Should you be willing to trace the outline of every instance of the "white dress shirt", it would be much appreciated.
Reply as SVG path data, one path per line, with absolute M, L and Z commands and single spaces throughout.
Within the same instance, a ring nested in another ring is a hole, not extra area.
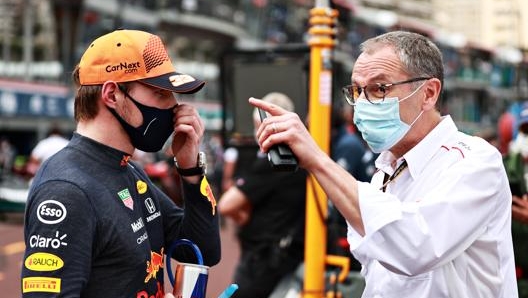
M 500 152 L 481 138 L 469 136 L 459 131 L 450 116 L 445 116 L 437 127 L 395 164 L 400 164 L 404 159 L 409 165 L 387 187 L 385 193 L 380 190 L 385 173 L 391 175 L 394 171 L 395 157 L 389 152 L 383 152 L 375 162 L 379 171 L 372 177 L 372 183 L 359 183 L 359 203 L 366 235 L 362 236 L 348 225 L 348 240 L 352 254 L 362 265 L 361 274 L 365 277 L 366 287 L 362 297 L 377 298 L 460 298 L 518 298 L 511 231 L 511 209 L 512 199 Z

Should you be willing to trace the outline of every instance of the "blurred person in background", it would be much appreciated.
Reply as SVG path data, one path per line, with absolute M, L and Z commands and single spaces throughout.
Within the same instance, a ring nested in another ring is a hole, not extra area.
M 361 264 L 366 285 L 362 297 L 408 298 L 473 297 L 518 298 L 514 254 L 511 234 L 512 200 L 500 152 L 483 139 L 460 132 L 450 115 L 441 116 L 438 106 L 443 84 L 444 72 L 441 51 L 431 40 L 420 34 L 402 31 L 392 31 L 364 41 L 361 45 L 361 53 L 355 62 L 351 78 L 351 84 L 342 88 L 347 102 L 354 106 L 354 122 L 372 151 L 380 154 L 375 162 L 377 170 L 370 183 L 358 181 L 318 147 L 298 115 L 261 100 L 250 98 L 249 103 L 268 112 L 271 116 L 264 120 L 257 131 L 258 144 L 265 153 L 275 144 L 284 143 L 290 147 L 297 158 L 300 166 L 311 173 L 347 222 L 350 251 Z
M 503 158 L 504 165 L 507 173 L 511 191 L 514 197 L 513 202 L 514 219 L 515 218 L 522 220 L 522 210 L 518 209 L 523 206 L 522 199 L 528 192 L 528 181 L 527 177 L 528 169 L 528 102 L 523 104 L 518 119 L 515 121 L 517 126 L 517 133 L 514 139 L 510 142 L 508 151 Z
M 522 104 L 519 116 L 516 122 L 517 128 L 517 133 L 514 139 L 510 142 L 509 147 L 509 153 L 517 154 L 521 154 L 524 160 L 528 162 L 528 101 Z
M 0 139 L 0 181 L 2 181 L 4 176 L 7 176 L 11 174 L 14 164 L 16 154 L 16 150 L 7 137 L 2 136 Z
M 509 111 L 505 110 L 500 116 L 497 122 L 497 137 L 498 147 L 501 154 L 506 155 L 509 151 L 510 146 L 515 131 L 514 127 L 516 119 L 514 115 Z
M 158 36 L 139 30 L 117 30 L 95 39 L 85 52 L 73 73 L 73 81 L 76 86 L 74 112 L 77 125 L 75 133 L 67 146 L 44 162 L 35 177 L 29 193 L 25 214 L 24 235 L 26 249 L 22 269 L 21 288 L 23 297 L 164 297 L 164 254 L 175 240 L 186 238 L 198 246 L 206 266 L 218 264 L 220 257 L 220 240 L 216 202 L 205 177 L 205 161 L 199 148 L 205 129 L 196 109 L 190 105 L 178 103 L 175 94 L 198 92 L 205 83 L 188 75 L 176 72 L 162 41 Z M 185 209 L 180 208 L 150 180 L 140 166 L 130 159 L 136 148 L 146 152 L 158 152 L 172 134 L 173 160 L 180 175 L 185 201 Z M 196 257 L 192 249 L 182 246 L 169 256 L 183 262 L 196 262 Z
M 239 288 L 233 297 L 240 298 L 263 298 L 269 296 L 282 278 L 295 271 L 304 258 L 304 242 L 306 175 L 305 170 L 299 170 L 295 172 L 277 172 L 273 170 L 269 162 L 267 155 L 259 150 L 253 163 L 249 167 L 245 175 L 236 177 L 235 182 L 220 198 L 218 207 L 220 214 L 233 220 L 238 228 L 237 233 L 241 248 L 241 255 L 235 271 L 233 282 L 238 284 Z M 264 101 L 276 104 L 289 111 L 294 111 L 293 101 L 283 93 L 273 92 L 263 97 Z M 256 130 L 260 124 L 260 116 L 255 108 L 253 115 L 253 119 Z
M 68 144 L 68 139 L 64 135 L 61 129 L 56 125 L 52 125 L 47 134 L 46 138 L 40 140 L 37 144 L 32 150 L 28 161 L 26 167 L 26 171 L 29 176 L 34 176 L 42 163 L 43 162 L 63 148 Z
M 510 143 L 509 150 L 503 159 L 504 164 L 508 177 L 512 194 L 512 218 L 514 219 L 512 223 L 512 234 L 515 256 L 516 269 L 518 281 L 519 298 L 528 298 L 528 256 L 525 251 L 528 251 L 528 184 L 527 180 L 528 168 L 528 101 L 521 104 L 519 115 L 514 122 L 517 126 L 517 133 L 514 139 Z
M 223 194 L 227 190 L 234 185 L 234 178 L 236 170 L 239 152 L 234 144 L 229 146 L 224 150 L 223 157 L 223 168 L 221 182 L 221 190 Z M 233 138 L 235 141 L 241 137 L 237 135 L 234 135 Z

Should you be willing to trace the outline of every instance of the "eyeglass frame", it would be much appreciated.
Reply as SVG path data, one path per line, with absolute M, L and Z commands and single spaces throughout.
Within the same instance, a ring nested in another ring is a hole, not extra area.
M 426 80 L 432 79 L 434 77 L 417 77 L 419 78 L 414 78 L 402 81 L 391 83 L 376 83 L 368 84 L 362 87 L 356 84 L 352 84 L 342 87 L 342 91 L 344 95 L 345 99 L 349 105 L 354 106 L 356 105 L 356 101 L 360 96 L 363 92 L 365 95 L 365 97 L 369 103 L 374 104 L 378 104 L 382 103 L 385 99 L 386 94 L 387 90 L 383 91 L 383 97 L 379 100 L 375 102 L 371 101 L 368 96 L 368 93 L 365 91 L 367 87 L 372 86 L 377 86 L 377 88 L 386 88 L 404 84 L 416 82 Z M 359 88 L 358 92 L 358 96 L 355 100 L 353 96 L 350 92 L 350 88 L 355 87 Z

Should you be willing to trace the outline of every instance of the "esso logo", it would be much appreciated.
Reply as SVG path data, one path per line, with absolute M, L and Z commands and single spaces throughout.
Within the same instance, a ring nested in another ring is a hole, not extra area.
M 37 216 L 39 220 L 43 223 L 48 224 L 56 224 L 61 222 L 66 217 L 67 211 L 64 205 L 58 201 L 52 200 L 47 200 L 40 203 L 37 209 Z

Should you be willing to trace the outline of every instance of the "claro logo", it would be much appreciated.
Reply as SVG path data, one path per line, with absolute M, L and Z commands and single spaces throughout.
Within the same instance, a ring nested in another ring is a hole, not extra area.
M 64 220 L 67 214 L 67 210 L 63 204 L 57 201 L 53 200 L 47 200 L 40 203 L 37 209 L 37 216 L 39 220 L 43 223 L 48 224 L 55 224 L 59 223 Z
M 29 244 L 31 248 L 39 247 L 40 248 L 50 248 L 57 249 L 63 246 L 67 246 L 67 241 L 66 243 L 64 239 L 67 237 L 67 234 L 60 235 L 60 231 L 56 231 L 54 237 L 46 237 L 38 234 L 36 235 L 31 235 L 29 239 Z

